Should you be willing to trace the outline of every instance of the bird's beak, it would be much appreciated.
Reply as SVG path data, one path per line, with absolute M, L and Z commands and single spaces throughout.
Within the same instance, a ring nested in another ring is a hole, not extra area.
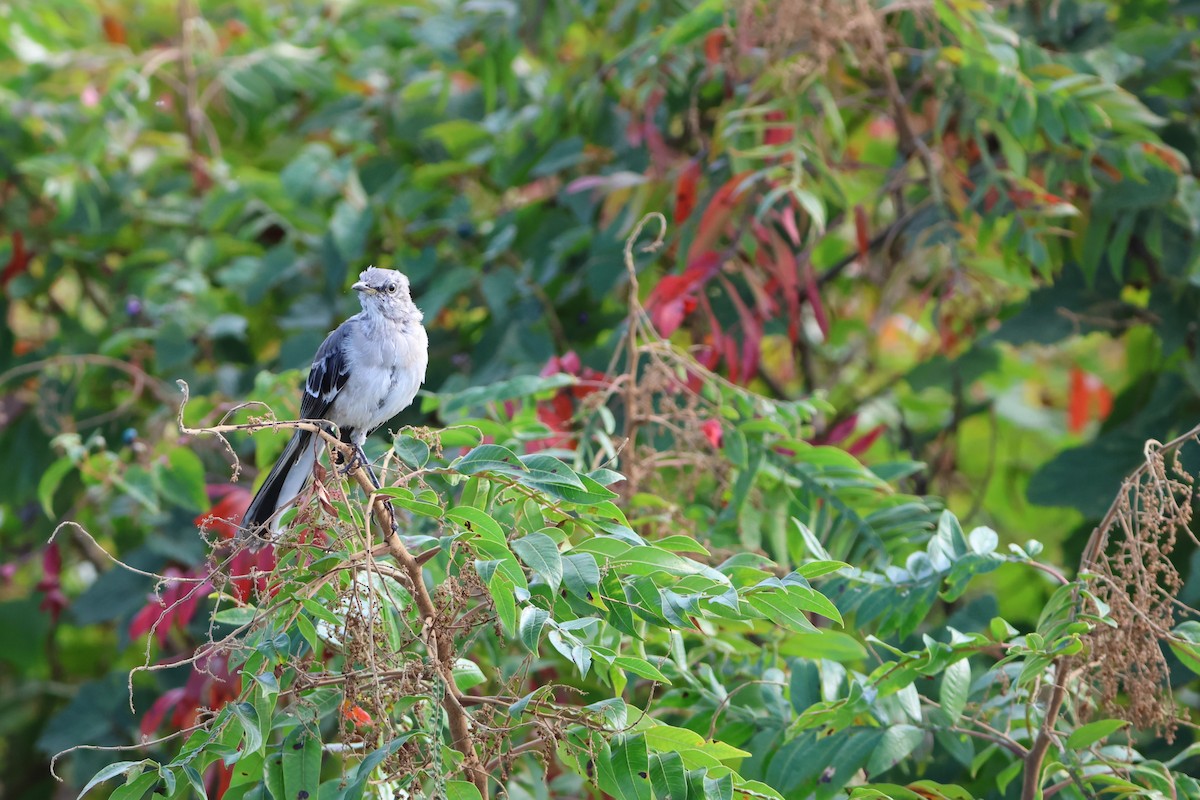
M 353 284 L 352 289 L 357 292 L 364 293 L 375 293 L 375 290 L 371 289 L 364 281 L 359 281 Z

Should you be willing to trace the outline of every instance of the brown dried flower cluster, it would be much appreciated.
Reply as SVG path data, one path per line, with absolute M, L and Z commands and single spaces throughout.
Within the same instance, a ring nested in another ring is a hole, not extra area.
M 1107 605 L 1113 625 L 1097 625 L 1089 635 L 1089 653 L 1085 667 L 1095 693 L 1091 701 L 1108 716 L 1123 719 L 1143 730 L 1153 729 L 1170 741 L 1178 724 L 1178 710 L 1171 694 L 1163 645 L 1173 637 L 1171 631 L 1181 614 L 1195 619 L 1197 612 L 1176 600 L 1183 581 L 1171 557 L 1181 533 L 1197 541 L 1190 527 L 1193 513 L 1194 477 L 1182 468 L 1179 457 L 1182 447 L 1197 441 L 1198 428 L 1164 446 L 1152 440 L 1145 445 L 1145 463 L 1126 480 L 1114 504 L 1090 540 L 1080 566 L 1095 597 Z
M 794 81 L 825 72 L 835 60 L 850 53 L 854 62 L 873 68 L 885 67 L 887 33 L 884 24 L 884 13 L 866 0 L 744 0 L 737 12 L 737 31 L 741 43 L 761 50 L 764 63 L 785 71 L 784 77 Z

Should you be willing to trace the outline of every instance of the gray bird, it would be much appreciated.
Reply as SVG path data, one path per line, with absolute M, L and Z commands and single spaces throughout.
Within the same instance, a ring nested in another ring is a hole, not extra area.
M 428 342 L 421 312 L 412 301 L 408 278 L 398 271 L 371 267 L 362 272 L 352 288 L 358 293 L 362 311 L 344 321 L 318 348 L 308 376 L 299 411 L 303 420 L 327 420 L 337 426 L 340 439 L 354 447 L 357 459 L 367 464 L 362 448 L 368 435 L 411 404 L 425 377 L 428 358 Z M 322 442 L 313 432 L 296 430 L 244 514 L 240 535 L 267 538 L 278 532 L 279 512 L 293 502 L 311 478 Z

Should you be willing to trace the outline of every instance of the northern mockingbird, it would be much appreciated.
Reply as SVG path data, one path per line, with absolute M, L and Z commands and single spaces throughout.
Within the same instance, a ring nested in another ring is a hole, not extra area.
M 355 460 L 370 467 L 362 449 L 368 435 L 411 404 L 425 377 L 428 358 L 428 342 L 421 312 L 412 301 L 408 278 L 398 271 L 371 267 L 362 272 L 353 288 L 359 295 L 362 311 L 346 320 L 327 337 L 317 351 L 306 382 L 299 413 L 304 420 L 327 420 L 336 425 L 342 441 L 355 447 Z M 322 440 L 312 431 L 296 430 L 246 511 L 239 535 L 268 538 L 279 531 L 279 512 L 293 502 L 311 478 Z

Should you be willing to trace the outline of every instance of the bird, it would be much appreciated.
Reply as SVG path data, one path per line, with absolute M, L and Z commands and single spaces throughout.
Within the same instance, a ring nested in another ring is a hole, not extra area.
M 422 313 L 412 300 L 409 279 L 399 271 L 369 266 L 352 286 L 363 309 L 333 330 L 318 348 L 306 379 L 299 412 L 303 420 L 324 420 L 336 425 L 340 440 L 354 448 L 355 458 L 345 468 L 350 471 L 358 464 L 365 465 L 374 484 L 379 485 L 362 449 L 368 435 L 411 404 L 425 379 L 428 360 L 428 340 Z M 322 440 L 314 431 L 296 430 L 247 508 L 239 529 L 239 537 L 258 547 L 279 533 L 279 514 L 299 496 L 312 477 Z

